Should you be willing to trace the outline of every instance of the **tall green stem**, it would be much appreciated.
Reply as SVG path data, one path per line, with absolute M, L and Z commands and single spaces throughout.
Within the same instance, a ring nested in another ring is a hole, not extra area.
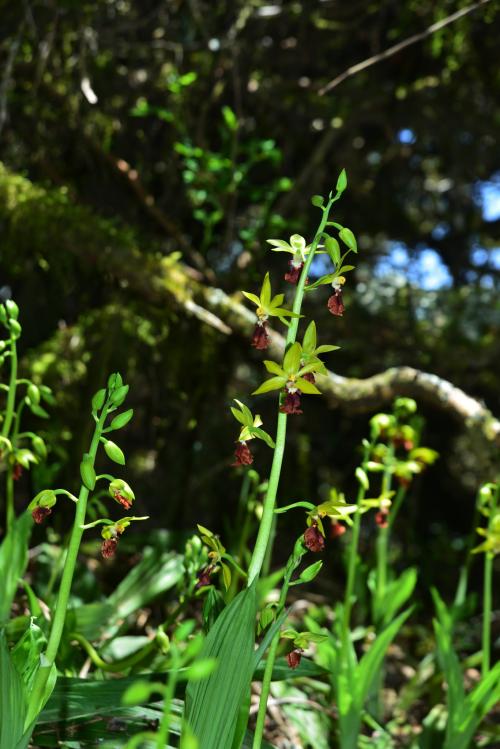
M 18 366 L 16 340 L 11 337 L 10 344 L 10 368 L 9 388 L 7 398 L 4 423 L 2 429 L 2 436 L 8 438 L 15 410 L 15 403 L 17 384 L 17 370 Z
M 279 629 L 273 639 L 269 648 L 263 678 L 253 742 L 252 749 L 260 749 L 263 737 L 267 707 L 267 702 L 269 697 L 272 678 L 280 636 Z M 292 574 L 300 562 L 302 555 L 294 553 L 288 562 L 276 612 L 276 617 L 279 617 L 285 605 Z
M 280 412 L 278 414 L 275 447 L 267 492 L 264 500 L 262 516 L 257 538 L 249 568 L 248 577 L 248 587 L 259 576 L 261 571 L 272 530 L 273 516 L 284 453 L 286 437 L 287 415 Z M 329 200 L 323 212 L 323 216 L 306 259 L 297 287 L 292 309 L 295 314 L 300 315 L 305 288 L 305 284 L 312 261 L 323 232 L 327 223 L 330 209 L 335 198 Z M 298 316 L 291 319 L 286 338 L 286 349 L 296 341 L 299 320 Z
M 366 491 L 364 487 L 360 485 L 357 497 L 357 504 L 358 508 L 354 518 L 349 551 L 348 566 L 348 571 L 344 601 L 344 615 L 343 619 L 344 625 L 344 630 L 347 631 L 349 627 L 352 607 L 357 565 L 359 540 L 361 524 L 361 514 L 359 510 L 363 499 L 364 499 Z
M 175 691 L 177 682 L 177 675 L 179 667 L 176 663 L 172 663 L 172 665 L 165 691 L 163 707 L 163 713 L 156 739 L 156 743 L 157 749 L 163 749 L 168 746 L 168 741 L 170 732 L 171 710 L 172 702 L 175 695 Z
M 493 564 L 494 558 L 494 554 L 490 552 L 486 552 L 484 562 L 483 601 L 482 651 L 482 677 L 484 678 L 488 673 L 490 669 L 491 635 L 492 599 Z M 488 525 L 490 530 L 497 511 L 498 502 L 500 493 L 500 485 L 498 485 L 493 499 L 491 505 Z
M 87 503 L 89 492 L 86 486 L 82 483 L 76 505 L 75 517 L 69 544 L 65 565 L 62 576 L 53 620 L 47 648 L 43 658 L 43 662 L 38 671 L 30 698 L 25 728 L 29 726 L 35 718 L 43 705 L 45 689 L 57 654 L 63 631 L 75 568 L 85 521 Z M 95 428 L 89 451 L 90 460 L 94 463 L 109 405 L 106 401 Z
M 377 570 L 377 579 L 375 598 L 375 623 L 378 628 L 383 613 L 381 609 L 387 582 L 387 558 L 389 534 L 390 529 L 389 526 L 385 528 L 379 528 L 378 538 L 376 544 Z M 390 491 L 392 482 L 392 464 L 394 456 L 394 448 L 391 444 L 388 450 L 386 467 L 383 475 L 382 482 L 381 493 L 385 495 Z
M 8 534 L 11 530 L 15 519 L 14 500 L 14 481 L 11 467 L 8 467 L 6 477 L 6 531 Z
M 15 402 L 17 386 L 17 372 L 18 366 L 16 341 L 11 337 L 10 344 L 10 368 L 9 387 L 7 397 L 4 422 L 2 428 L 2 436 L 8 440 L 15 411 Z M 6 534 L 11 530 L 15 518 L 14 505 L 14 487 L 12 473 L 12 467 L 7 463 L 6 492 Z
M 486 553 L 484 561 L 483 601 L 482 647 L 482 677 L 484 678 L 488 673 L 490 669 L 491 633 L 492 596 L 493 561 L 494 557 L 492 553 Z

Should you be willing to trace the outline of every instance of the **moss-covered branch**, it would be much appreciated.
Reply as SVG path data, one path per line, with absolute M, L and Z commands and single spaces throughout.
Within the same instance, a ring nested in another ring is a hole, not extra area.
M 151 251 L 142 250 L 134 233 L 92 213 L 88 208 L 72 204 L 65 191 L 43 188 L 18 175 L 12 175 L 0 165 L 0 219 L 4 228 L 2 264 L 14 273 L 17 262 L 19 273 L 27 273 L 26 259 L 38 264 L 42 255 L 44 263 L 60 263 L 62 257 L 72 259 L 76 268 L 86 272 L 90 268 L 107 282 L 114 284 L 158 307 L 180 309 L 226 336 L 234 334 L 250 338 L 255 322 L 255 315 L 242 304 L 240 295 L 230 296 L 221 289 L 204 284 L 200 273 L 181 262 L 177 253 L 167 256 Z M 330 406 L 362 411 L 379 408 L 399 395 L 408 395 L 446 412 L 489 442 L 500 444 L 500 423 L 483 404 L 449 382 L 432 374 L 402 365 L 365 379 L 348 378 L 330 373 L 319 382 Z M 283 354 L 284 339 L 279 333 L 271 331 L 271 354 L 278 358 Z

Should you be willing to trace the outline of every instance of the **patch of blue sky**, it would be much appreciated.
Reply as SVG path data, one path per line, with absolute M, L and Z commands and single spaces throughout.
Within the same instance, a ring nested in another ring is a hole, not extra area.
M 473 264 L 479 267 L 486 265 L 495 269 L 500 269 L 500 247 L 493 248 L 489 250 L 479 247 L 477 247 L 472 250 L 471 257 Z
M 397 133 L 396 137 L 399 142 L 403 144 L 412 144 L 416 142 L 416 136 L 413 130 L 409 128 L 402 128 Z
M 375 274 L 380 278 L 396 274 L 404 274 L 409 282 L 425 290 L 431 291 L 450 287 L 452 283 L 452 278 L 447 268 L 436 251 L 430 248 L 424 248 L 410 258 L 408 250 L 404 244 L 395 242 L 390 244 L 389 254 L 379 260 L 375 268 Z
M 482 209 L 483 217 L 485 221 L 497 221 L 500 217 L 500 173 L 496 173 L 491 181 L 481 182 L 477 184 L 477 199 Z

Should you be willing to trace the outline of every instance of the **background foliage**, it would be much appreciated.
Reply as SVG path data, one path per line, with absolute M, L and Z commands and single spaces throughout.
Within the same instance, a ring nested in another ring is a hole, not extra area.
M 0 294 L 11 292 L 23 310 L 23 365 L 56 389 L 59 406 L 49 428 L 56 447 L 47 466 L 34 473 L 35 486 L 21 485 L 29 497 L 55 473 L 71 477 L 91 426 L 81 414 L 108 370 L 125 370 L 137 416 L 128 432 L 131 476 L 154 523 L 182 530 L 197 520 L 216 529 L 236 501 L 240 479 L 229 470 L 235 433 L 227 405 L 259 381 L 258 359 L 242 337 L 224 335 L 174 301 L 189 291 L 189 280 L 232 293 L 255 287 L 269 263 L 276 278 L 283 274 L 282 256 L 268 256 L 264 238 L 309 231 L 313 218 L 309 195 L 328 191 L 342 166 L 350 178 L 341 220 L 358 233 L 361 251 L 355 280 L 347 291 L 346 317 L 333 321 L 323 304 L 313 311 L 319 327 L 343 350 L 329 356 L 329 366 L 344 375 L 364 377 L 396 364 L 409 364 L 449 379 L 499 413 L 499 159 L 495 136 L 500 117 L 498 53 L 499 7 L 491 2 L 400 53 L 349 78 L 324 96 L 319 89 L 349 66 L 378 53 L 468 4 L 460 1 L 363 1 L 217 2 L 197 0 L 100 0 L 84 2 L 35 0 L 2 5 L 0 112 L 2 167 L 0 171 Z M 488 467 L 446 415 L 423 409 L 429 421 L 425 442 L 440 451 L 444 459 L 424 477 L 420 505 L 413 507 L 407 547 L 415 557 L 471 526 L 472 494 Z M 291 426 L 292 443 L 282 497 L 319 499 L 333 483 L 347 483 L 357 459 L 352 450 L 366 432 L 366 416 L 327 410 L 324 403 L 308 401 L 302 423 Z M 172 304 L 166 304 L 150 271 L 159 259 L 166 264 Z M 273 419 L 274 403 L 265 398 L 258 404 L 266 423 Z M 265 476 L 267 455 L 261 450 L 257 466 Z

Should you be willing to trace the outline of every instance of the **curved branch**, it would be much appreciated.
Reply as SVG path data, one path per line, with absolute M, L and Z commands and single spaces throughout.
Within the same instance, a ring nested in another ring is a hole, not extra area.
M 206 285 L 199 272 L 179 262 L 175 254 L 166 257 L 145 253 L 138 248 L 120 242 L 115 233 L 106 233 L 103 220 L 95 225 L 95 247 L 79 241 L 77 235 L 68 234 L 64 216 L 55 201 L 44 203 L 44 212 L 47 220 L 61 240 L 59 251 L 74 255 L 85 265 L 93 263 L 102 276 L 119 282 L 120 286 L 160 308 L 173 305 L 224 335 L 238 334 L 250 340 L 255 321 L 255 314 L 242 304 L 240 294 L 229 295 L 219 288 Z M 405 366 L 391 368 L 377 375 L 363 379 L 343 377 L 330 372 L 321 379 L 320 385 L 330 406 L 362 411 L 368 411 L 380 407 L 399 395 L 409 395 L 447 413 L 492 444 L 500 445 L 500 421 L 481 403 L 450 382 L 435 375 Z M 44 188 L 35 188 L 26 180 L 17 177 L 14 186 L 24 198 L 20 203 L 22 211 L 28 197 L 33 202 L 44 199 L 47 192 Z M 24 234 L 18 238 L 16 233 L 24 221 L 18 219 L 6 222 L 7 239 L 22 252 Z M 285 340 L 277 331 L 270 331 L 270 353 L 278 359 L 283 356 Z M 90 210 L 75 206 L 74 211 L 80 211 L 81 221 L 87 223 L 93 220 Z M 15 219 L 17 201 L 12 193 L 7 215 Z M 106 246 L 106 252 L 98 250 L 102 246 Z
M 430 36 L 436 32 L 466 15 L 476 10 L 491 0 L 480 0 L 472 5 L 463 8 L 433 24 L 423 31 L 415 34 L 383 51 L 348 68 L 320 89 L 318 93 L 321 96 L 327 93 L 336 87 L 345 80 L 374 65 L 393 56 L 407 47 L 412 45 Z

